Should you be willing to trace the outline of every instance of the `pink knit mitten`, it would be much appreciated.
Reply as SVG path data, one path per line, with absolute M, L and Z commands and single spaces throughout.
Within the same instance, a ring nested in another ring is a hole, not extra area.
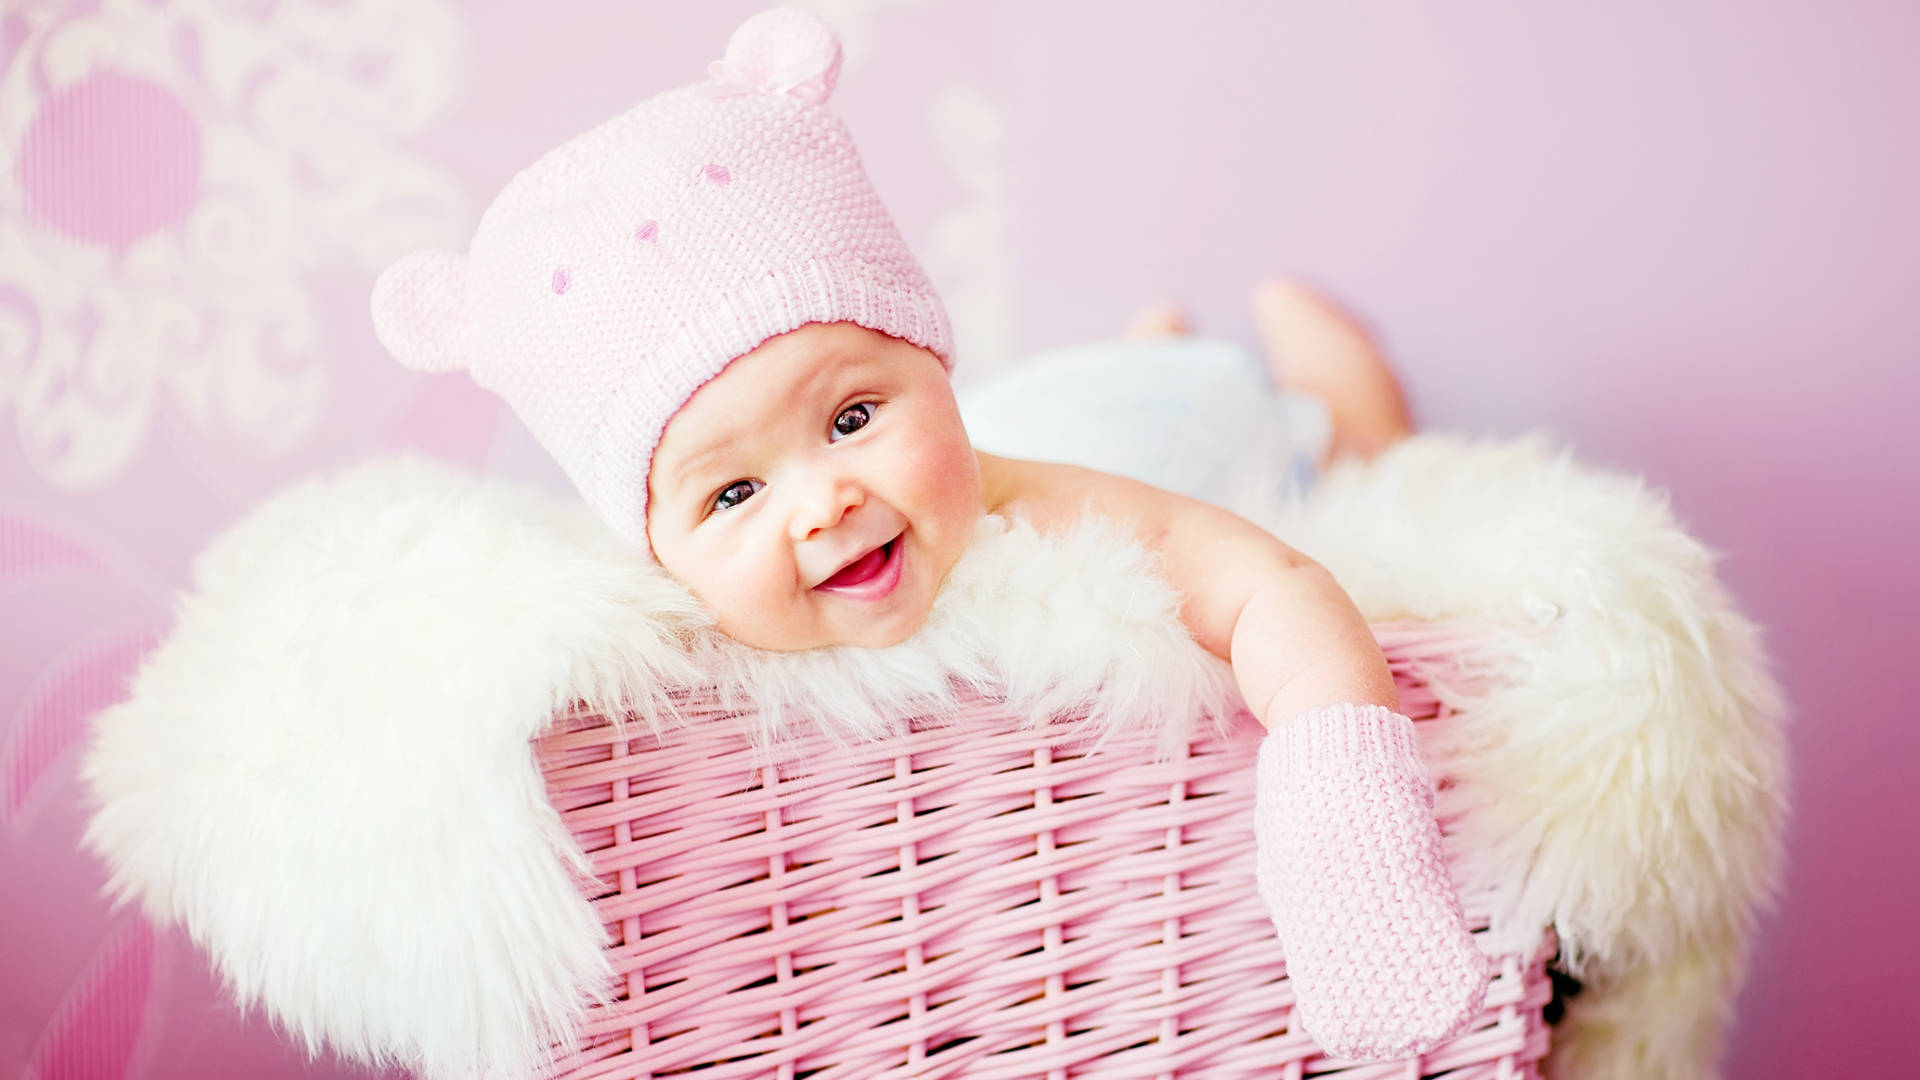
M 1442 857 L 1429 778 L 1409 718 L 1377 705 L 1336 705 L 1303 713 L 1267 735 L 1259 749 L 1255 825 L 1259 889 L 1285 952 L 1302 1025 L 1328 1052 L 1345 1058 L 1380 1059 L 1420 1053 L 1463 1029 L 1483 1007 L 1489 968 L 1471 935 Z

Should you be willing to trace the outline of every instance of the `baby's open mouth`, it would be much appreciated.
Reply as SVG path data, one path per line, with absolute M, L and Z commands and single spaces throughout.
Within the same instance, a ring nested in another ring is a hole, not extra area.
M 816 588 L 854 595 L 861 598 L 877 598 L 890 593 L 899 580 L 901 537 L 896 537 L 857 558 L 820 583 Z

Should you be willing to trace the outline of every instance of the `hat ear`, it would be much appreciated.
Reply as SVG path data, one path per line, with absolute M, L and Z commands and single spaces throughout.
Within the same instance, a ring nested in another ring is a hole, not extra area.
M 731 36 L 724 59 L 709 66 L 709 74 L 722 83 L 723 94 L 729 88 L 789 96 L 816 106 L 829 99 L 841 70 L 842 53 L 839 37 L 826 22 L 812 12 L 792 7 L 781 7 L 761 12 L 744 21 Z
M 444 251 L 423 250 L 411 253 L 388 267 L 377 279 L 372 292 L 372 317 L 377 338 L 404 367 L 434 372 L 455 370 L 466 366 L 465 329 L 462 318 L 465 298 L 464 258 Z

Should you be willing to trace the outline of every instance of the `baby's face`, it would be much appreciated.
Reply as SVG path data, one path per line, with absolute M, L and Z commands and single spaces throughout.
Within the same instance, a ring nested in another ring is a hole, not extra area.
M 708 605 L 723 632 L 752 646 L 785 651 L 832 645 L 886 647 L 904 641 L 923 624 L 944 578 L 968 545 L 983 511 L 978 460 L 965 434 L 946 372 L 933 353 L 851 323 L 811 324 L 774 338 L 736 360 L 697 392 L 668 424 L 655 452 L 649 479 L 647 529 L 652 549 L 662 565 Z

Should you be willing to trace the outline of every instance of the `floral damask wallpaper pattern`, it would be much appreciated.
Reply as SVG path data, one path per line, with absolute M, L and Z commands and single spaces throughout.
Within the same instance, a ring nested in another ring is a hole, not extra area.
M 414 245 L 456 243 L 471 216 L 469 195 L 450 176 L 403 144 L 443 112 L 464 79 L 466 31 L 450 4 L 434 0 L 308 4 L 104 0 L 98 3 L 8 3 L 0 20 L 0 364 L 0 401 L 21 459 L 45 486 L 78 494 L 111 486 L 148 450 L 157 411 L 168 408 L 193 431 L 269 458 L 313 438 L 331 374 L 308 277 L 318 268 L 343 265 L 366 275 Z M 31 866 L 37 840 L 78 833 L 70 768 L 88 716 L 122 697 L 141 657 L 165 630 L 170 582 L 22 507 L 0 504 L 0 588 L 10 614 L 72 638 L 39 655 L 8 647 L 26 666 L 6 670 L 11 714 L 0 734 L 0 829 L 10 867 Z M 0 1073 L 45 1079 L 142 1076 L 152 1061 L 173 952 L 137 912 L 121 911 L 104 924 L 46 925 L 37 903 L 66 890 L 29 873 L 29 893 L 0 893 L 0 923 L 76 933 L 77 963 L 50 968 L 16 952 L 0 998 Z M 79 899 L 91 900 L 96 884 L 63 881 Z M 34 1029 L 13 1026 L 23 1013 L 43 1018 Z M 70 615 L 97 606 L 98 626 Z
M 370 273 L 415 245 L 455 242 L 471 211 L 457 182 L 401 144 L 445 108 L 462 78 L 463 31 L 451 4 L 436 0 L 397 4 L 360 0 L 321 4 L 105 0 L 96 6 L 39 2 L 10 10 L 0 23 L 0 144 L 19 148 L 0 195 L 0 403 L 9 407 L 25 457 L 40 476 L 63 488 L 86 489 L 110 482 L 139 450 L 158 402 L 166 398 L 201 430 L 224 429 L 264 453 L 282 451 L 310 435 L 328 384 L 315 311 L 301 277 L 323 263 L 346 262 Z

